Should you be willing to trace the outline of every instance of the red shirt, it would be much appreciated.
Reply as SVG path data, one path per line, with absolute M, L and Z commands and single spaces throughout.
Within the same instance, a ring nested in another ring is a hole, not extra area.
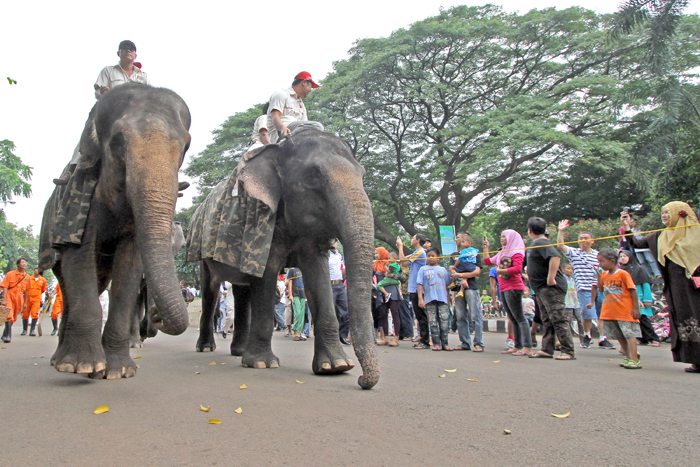
M 517 253 L 512 256 L 512 266 L 506 270 L 511 277 L 507 279 L 502 278 L 499 274 L 498 280 L 500 291 L 503 292 L 509 290 L 526 290 L 522 277 L 524 258 L 523 254 Z M 494 266 L 498 266 L 488 257 L 484 257 L 484 265 Z

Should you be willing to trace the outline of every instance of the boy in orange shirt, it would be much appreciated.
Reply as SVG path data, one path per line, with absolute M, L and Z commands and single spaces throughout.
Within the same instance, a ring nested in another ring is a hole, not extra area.
M 602 326 L 601 334 L 617 339 L 626 357 L 621 366 L 627 369 L 642 369 L 637 352 L 637 338 L 641 338 L 641 329 L 639 323 L 640 313 L 636 286 L 630 274 L 617 268 L 618 255 L 615 250 L 607 248 L 599 251 L 598 258 L 599 264 L 603 272 L 598 271 L 598 283 L 592 285 L 591 302 L 587 306 L 588 310 L 594 306 L 598 289 L 603 289 L 605 293 L 600 319 Z

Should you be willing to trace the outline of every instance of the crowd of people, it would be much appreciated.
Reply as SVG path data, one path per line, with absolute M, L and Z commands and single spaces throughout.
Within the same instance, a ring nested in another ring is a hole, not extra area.
M 407 253 L 402 240 L 397 238 L 395 254 L 381 247 L 375 249 L 374 282 L 377 292 L 373 307 L 377 345 L 397 346 L 401 340 L 412 341 L 414 349 L 483 351 L 483 318 L 485 309 L 502 308 L 508 319 L 508 334 L 504 354 L 559 360 L 576 360 L 570 322 L 576 320 L 580 347 L 591 348 L 593 325 L 597 322 L 599 334 L 597 347 L 611 351 L 618 347 L 610 340 L 616 340 L 624 357 L 621 366 L 626 369 L 642 369 L 638 345 L 660 346 L 660 339 L 652 325 L 652 279 L 662 278 L 669 313 L 671 346 L 674 361 L 690 363 L 685 372 L 700 373 L 700 228 L 696 214 L 687 203 L 673 202 L 663 207 L 661 217 L 666 229 L 645 236 L 640 234 L 628 212 L 621 213 L 621 249 L 594 250 L 593 233 L 579 232 L 577 248 L 566 245 L 567 219 L 559 222 L 556 246 L 551 243 L 544 219 L 533 217 L 528 221 L 527 232 L 530 242 L 527 248 L 521 234 L 511 228 L 502 232 L 499 249 L 492 257 L 489 239 L 483 238 L 483 254 L 474 248 L 472 237 L 464 231 L 455 235 L 459 251 L 448 255 L 447 268 L 440 265 L 441 253 L 424 235 L 418 234 L 411 239 L 412 253 Z M 489 274 L 490 290 L 479 291 L 476 280 L 484 266 L 492 266 Z M 448 343 L 448 332 L 456 329 L 460 344 L 453 349 Z M 536 351 L 538 329 L 542 334 L 540 351 Z

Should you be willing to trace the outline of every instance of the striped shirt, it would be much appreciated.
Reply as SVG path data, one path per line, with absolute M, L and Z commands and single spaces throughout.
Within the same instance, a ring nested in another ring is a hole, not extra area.
M 426 258 L 427 258 L 425 250 L 421 247 L 412 254 L 407 258 L 411 266 L 408 283 L 407 289 L 409 293 L 417 293 L 417 279 L 419 271 L 422 266 L 426 265 Z
M 574 269 L 574 278 L 576 282 L 576 287 L 577 291 L 590 291 L 594 283 L 597 283 L 597 270 L 599 266 L 598 259 L 598 250 L 592 250 L 589 254 L 579 248 L 573 248 L 569 247 L 565 255 L 572 265 Z

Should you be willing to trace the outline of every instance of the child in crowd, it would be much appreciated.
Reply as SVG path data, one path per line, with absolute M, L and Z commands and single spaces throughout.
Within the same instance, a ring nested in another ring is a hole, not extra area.
M 582 342 L 584 334 L 580 310 L 580 304 L 576 287 L 576 282 L 573 275 L 574 273 L 574 267 L 569 263 L 562 268 L 562 271 L 567 281 L 567 292 L 565 298 L 565 311 L 570 322 L 576 318 L 579 337 L 579 341 Z
M 455 262 L 455 272 L 460 273 L 466 273 L 473 272 L 476 268 L 478 250 L 472 247 L 472 239 L 467 235 L 462 237 L 461 248 L 463 248 L 460 252 L 460 256 Z M 468 285 L 466 280 L 456 279 L 454 282 L 454 286 L 460 286 L 460 291 L 454 298 L 462 298 L 464 289 Z
M 535 301 L 531 297 L 531 290 L 527 287 L 523 294 L 522 303 L 523 310 L 525 317 L 528 321 L 531 327 L 532 326 L 535 313 Z
M 385 277 L 377 284 L 377 287 L 383 295 L 386 302 L 390 301 L 391 293 L 386 291 L 385 287 L 392 285 L 399 285 L 401 284 L 400 280 L 394 278 L 400 274 L 401 268 L 397 261 L 397 256 L 395 252 L 390 252 L 388 258 L 389 260 L 387 265 Z
M 454 350 L 448 344 L 449 309 L 448 304 L 448 291 L 447 287 L 449 275 L 446 269 L 438 265 L 439 249 L 432 247 L 426 251 L 427 259 L 427 264 L 419 270 L 417 278 L 417 292 L 419 300 L 419 306 L 425 309 L 428 316 L 432 341 L 432 350 L 437 351 L 443 350 L 448 351 Z
M 587 306 L 588 310 L 594 306 L 598 290 L 602 289 L 605 293 L 600 320 L 602 324 L 601 334 L 617 339 L 623 352 L 626 356 L 621 366 L 627 369 L 642 369 L 637 350 L 637 339 L 642 337 L 639 321 L 640 315 L 637 290 L 635 283 L 629 273 L 617 267 L 618 255 L 616 251 L 608 247 L 599 252 L 598 259 L 600 267 L 603 271 L 598 273 L 598 282 L 593 284 L 591 292 L 591 302 Z
M 639 320 L 642 337 L 638 343 L 645 345 L 650 344 L 655 347 L 660 347 L 660 340 L 654 329 L 650 318 L 653 317 L 654 313 L 651 307 L 653 300 L 650 283 L 650 278 L 645 269 L 639 263 L 634 253 L 628 250 L 621 250 L 619 254 L 619 267 L 629 273 L 635 283 L 638 295 L 640 299 L 639 305 L 641 315 Z

